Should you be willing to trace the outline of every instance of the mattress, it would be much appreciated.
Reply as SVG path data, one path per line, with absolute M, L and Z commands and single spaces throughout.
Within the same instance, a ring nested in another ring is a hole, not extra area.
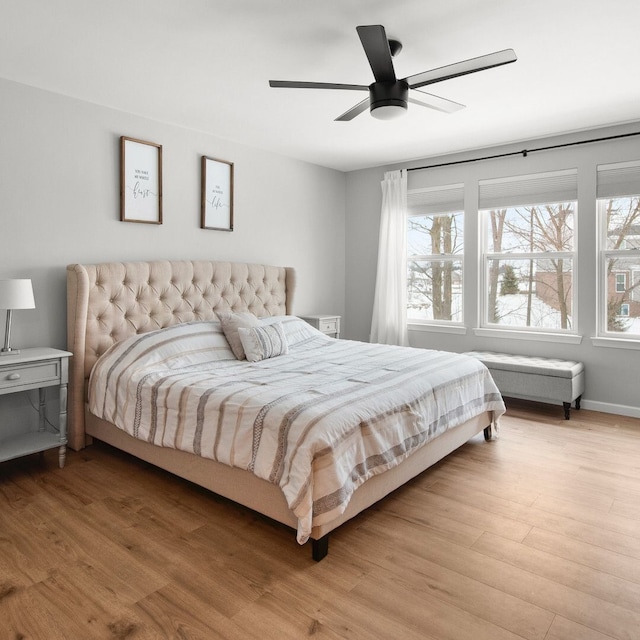
M 395 466 L 436 437 L 484 411 L 492 411 L 495 420 L 505 411 L 502 398 L 486 367 L 476 359 L 453 353 L 338 340 L 328 337 L 295 316 L 276 316 L 260 322 L 281 325 L 288 345 L 287 353 L 255 362 L 236 360 L 218 322 L 191 322 L 133 336 L 113 345 L 94 365 L 89 386 L 89 411 L 135 437 L 159 446 L 183 450 L 246 470 L 280 487 L 298 522 L 297 540 L 304 544 L 312 529 L 341 515 L 356 488 L 369 478 Z

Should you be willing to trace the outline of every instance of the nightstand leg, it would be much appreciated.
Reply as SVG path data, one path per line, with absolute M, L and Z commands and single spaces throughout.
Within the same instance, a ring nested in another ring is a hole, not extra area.
M 61 445 L 59 449 L 59 467 L 63 468 L 65 463 L 66 455 L 67 433 L 67 385 L 63 383 L 60 387 L 59 397 L 60 409 L 59 423 L 60 437 Z
M 39 388 L 39 406 L 38 410 L 39 414 L 39 425 L 38 430 L 41 432 L 45 430 L 45 416 L 46 394 L 44 388 Z

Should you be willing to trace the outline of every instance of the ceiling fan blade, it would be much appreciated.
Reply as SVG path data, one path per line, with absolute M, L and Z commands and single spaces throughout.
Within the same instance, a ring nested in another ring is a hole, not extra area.
M 501 51 L 481 56 L 424 72 L 405 78 L 410 88 L 414 89 L 420 87 L 468 74 L 488 69 L 517 61 L 517 57 L 513 49 L 506 49 Z
M 348 110 L 344 113 L 335 119 L 335 121 L 349 121 L 368 109 L 370 105 L 370 100 L 368 96 L 367 98 Z
M 410 95 L 408 99 L 410 103 L 416 104 L 440 111 L 447 113 L 453 113 L 462 109 L 465 108 L 465 105 L 416 89 L 415 91 L 420 99 L 418 99 Z
M 270 80 L 269 83 L 270 87 L 277 88 L 296 88 L 319 89 L 332 89 L 355 90 L 363 90 L 368 91 L 368 86 L 364 85 L 346 84 L 310 82 L 282 81 Z
M 370 25 L 366 26 L 358 26 L 357 31 L 364 49 L 373 73 L 374 77 L 377 82 L 395 82 L 396 78 L 389 44 L 384 27 L 380 25 Z

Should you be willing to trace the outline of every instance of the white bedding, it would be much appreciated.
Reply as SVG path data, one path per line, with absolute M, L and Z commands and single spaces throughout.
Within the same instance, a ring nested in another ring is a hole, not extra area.
M 92 414 L 111 422 L 134 437 L 162 446 L 180 449 L 247 470 L 268 481 L 279 485 L 298 520 L 298 542 L 305 542 L 314 526 L 329 522 L 344 511 L 354 490 L 366 479 L 396 465 L 427 441 L 485 411 L 493 411 L 494 421 L 505 411 L 502 398 L 486 367 L 476 359 L 451 353 L 331 339 L 296 317 L 289 316 L 264 319 L 263 323 L 283 322 L 289 353 L 254 363 L 236 360 L 217 322 L 194 322 L 134 336 L 114 345 L 98 361 L 92 371 L 89 388 L 89 408 Z

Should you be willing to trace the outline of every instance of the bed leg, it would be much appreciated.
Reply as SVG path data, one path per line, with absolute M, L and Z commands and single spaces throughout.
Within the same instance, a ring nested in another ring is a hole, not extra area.
M 494 426 L 490 425 L 484 428 L 484 437 L 485 441 L 490 441 L 495 438 L 494 437 Z
M 312 539 L 312 557 L 314 561 L 318 562 L 324 558 L 328 554 L 329 544 L 329 533 L 318 539 Z

